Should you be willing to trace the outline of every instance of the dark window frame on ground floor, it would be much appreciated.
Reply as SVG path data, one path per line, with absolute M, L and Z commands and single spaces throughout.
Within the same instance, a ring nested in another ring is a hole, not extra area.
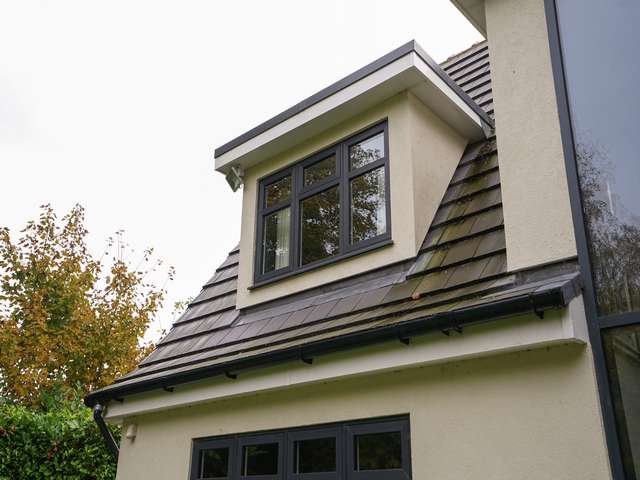
M 382 480 L 406 480 L 411 478 L 410 424 L 408 415 L 311 426 L 198 439 L 193 439 L 189 479 L 194 480 L 357 480 L 363 479 Z M 359 471 L 355 469 L 358 444 L 357 440 L 363 436 L 378 434 L 398 434 L 400 447 L 399 457 L 393 460 L 400 468 Z M 335 438 L 335 472 L 300 473 L 296 471 L 294 450 L 298 441 L 320 440 Z M 261 475 L 257 474 L 245 475 L 247 468 L 244 451 L 246 446 L 271 445 L 278 444 L 277 473 Z M 226 476 L 210 477 L 203 477 L 203 454 L 212 449 L 228 449 Z

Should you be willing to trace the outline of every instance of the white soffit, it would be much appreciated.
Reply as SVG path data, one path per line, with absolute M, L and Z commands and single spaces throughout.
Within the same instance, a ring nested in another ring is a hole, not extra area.
M 484 0 L 450 0 L 469 21 L 486 39 L 486 21 Z
M 226 173 L 232 165 L 245 169 L 263 160 L 278 154 L 306 139 L 315 136 L 328 128 L 348 119 L 405 90 L 409 90 L 458 132 L 473 141 L 484 139 L 492 121 L 440 68 L 416 43 L 412 41 L 279 115 L 217 149 L 215 153 L 215 170 Z

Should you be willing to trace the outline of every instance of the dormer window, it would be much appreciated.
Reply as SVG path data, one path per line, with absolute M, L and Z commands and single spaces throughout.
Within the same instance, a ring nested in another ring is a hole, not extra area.
M 311 269 L 391 242 L 388 182 L 388 144 L 387 123 L 384 122 L 334 145 L 266 178 L 260 180 L 255 278 L 255 284 Z

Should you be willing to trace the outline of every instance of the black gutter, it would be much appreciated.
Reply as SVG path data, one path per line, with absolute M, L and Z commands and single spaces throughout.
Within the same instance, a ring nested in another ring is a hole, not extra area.
M 92 407 L 100 403 L 105 403 L 113 399 L 144 392 L 171 387 L 176 385 L 230 373 L 235 374 L 243 370 L 303 359 L 311 359 L 318 356 L 397 339 L 406 340 L 415 336 L 435 331 L 448 331 L 513 315 L 534 312 L 541 315 L 545 310 L 565 307 L 577 293 L 577 288 L 569 280 L 567 283 L 538 293 L 531 293 L 455 311 L 442 313 L 376 329 L 351 334 L 339 337 L 229 362 L 219 365 L 201 367 L 191 370 L 138 381 L 134 383 L 121 385 L 115 384 L 110 387 L 90 393 L 85 397 L 84 402 L 87 406 Z
M 493 121 L 485 111 L 477 105 L 475 101 L 457 85 L 453 79 L 437 64 L 414 39 L 403 45 L 309 97 L 217 148 L 213 151 L 215 159 L 231 150 L 325 99 L 414 51 L 431 69 L 437 75 L 486 123 L 488 127 L 493 128 Z
M 117 461 L 119 454 L 119 448 L 111 432 L 107 426 L 105 422 L 103 417 L 104 407 L 99 403 L 95 403 L 93 406 L 93 417 L 104 439 L 108 449 Z

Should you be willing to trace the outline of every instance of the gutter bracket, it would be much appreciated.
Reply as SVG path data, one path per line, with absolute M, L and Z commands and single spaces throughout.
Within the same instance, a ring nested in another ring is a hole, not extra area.
M 312 365 L 313 363 L 313 358 L 309 358 L 304 356 L 304 354 L 301 354 L 301 358 L 300 356 L 301 361 L 309 365 Z
M 398 338 L 399 341 L 405 345 L 408 346 L 410 345 L 410 337 L 402 336 L 404 335 L 399 335 Z
M 226 370 L 225 375 L 226 377 L 233 380 L 236 380 L 238 376 L 237 374 L 233 374 L 227 371 Z
M 173 387 L 165 387 L 167 386 L 163 387 L 163 390 L 167 392 L 171 393 L 173 392 L 175 388 Z
M 539 310 L 535 304 L 535 303 L 533 292 L 529 294 L 529 302 L 530 302 L 533 313 L 541 319 L 544 319 L 544 312 L 543 310 Z

